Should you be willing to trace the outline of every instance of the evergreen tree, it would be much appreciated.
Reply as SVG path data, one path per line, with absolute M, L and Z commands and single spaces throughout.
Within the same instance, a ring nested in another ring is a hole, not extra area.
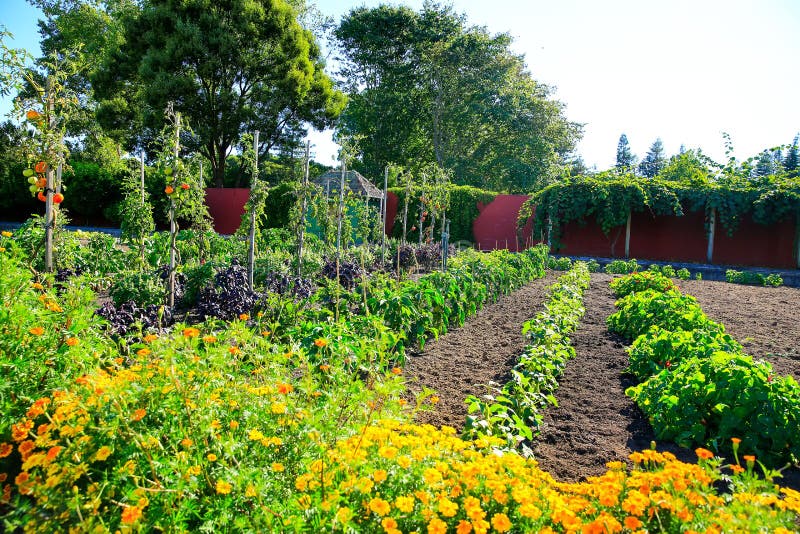
M 794 137 L 792 144 L 788 149 L 785 157 L 783 161 L 784 170 L 790 173 L 797 173 L 800 166 L 800 133 Z
M 766 176 L 775 174 L 775 163 L 772 155 L 769 150 L 762 151 L 757 160 L 756 165 L 753 171 L 753 176 Z
M 620 172 L 631 172 L 634 170 L 636 163 L 636 157 L 631 151 L 626 134 L 623 133 L 619 140 L 616 156 L 616 169 Z
M 647 154 L 640 164 L 639 166 L 639 170 L 642 175 L 651 178 L 656 176 L 666 164 L 666 159 L 664 155 L 664 151 L 663 144 L 660 138 L 657 138 L 651 146 Z

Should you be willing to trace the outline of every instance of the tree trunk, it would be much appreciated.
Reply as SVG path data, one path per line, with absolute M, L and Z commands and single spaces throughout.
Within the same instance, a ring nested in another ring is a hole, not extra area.
M 228 146 L 222 144 L 214 146 L 214 157 L 211 161 L 213 181 L 215 187 L 220 188 L 224 187 L 224 181 L 226 161 Z

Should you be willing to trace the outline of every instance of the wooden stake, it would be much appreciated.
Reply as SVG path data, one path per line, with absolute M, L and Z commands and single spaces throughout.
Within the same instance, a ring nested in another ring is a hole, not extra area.
M 54 269 L 53 258 L 53 249 L 55 217 L 53 197 L 54 191 L 54 173 L 50 162 L 47 162 L 46 173 L 46 187 L 45 191 L 46 195 L 45 220 L 45 270 L 52 273 Z M 48 123 L 48 130 L 54 126 L 55 120 L 54 113 L 53 82 L 52 77 L 48 76 L 47 80 L 46 99 L 47 104 L 46 115 L 46 119 Z M 52 161 L 52 147 L 48 147 L 48 151 L 47 155 Z
M 307 139 L 305 154 L 305 158 L 304 173 L 301 192 L 301 205 L 300 216 L 298 224 L 298 239 L 297 276 L 301 278 L 302 272 L 302 261 L 306 215 L 307 203 L 307 191 L 310 169 L 310 141 Z
M 248 243 L 248 285 L 251 291 L 253 290 L 254 282 L 255 243 L 256 223 L 256 211 L 251 204 L 249 240 Z M 259 135 L 260 131 L 256 130 L 253 137 L 253 146 L 255 162 L 253 171 L 253 175 L 251 183 L 251 197 L 253 193 L 253 190 L 257 188 L 258 174 L 258 157 Z
M 169 212 L 170 224 L 170 256 L 168 286 L 168 305 L 174 308 L 175 301 L 176 281 L 175 277 L 176 263 L 176 255 L 177 251 L 176 244 L 177 225 L 176 220 L 174 199 L 170 195 L 170 208 Z M 173 164 L 174 168 L 173 172 L 177 172 L 177 165 L 179 156 L 180 144 L 179 145 L 181 122 L 181 116 L 179 112 L 175 112 L 175 117 L 176 131 L 175 135 L 174 156 Z

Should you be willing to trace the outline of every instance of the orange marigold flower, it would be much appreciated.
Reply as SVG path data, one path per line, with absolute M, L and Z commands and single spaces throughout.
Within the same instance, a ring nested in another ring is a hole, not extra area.
M 140 409 L 135 410 L 132 416 L 132 421 L 140 421 L 146 414 L 146 410 L 140 408 Z
M 140 356 L 146 356 L 150 354 L 151 352 L 152 351 L 148 348 L 142 348 L 138 350 L 136 354 Z
M 174 192 L 174 188 L 171 186 L 166 186 L 165 191 L 166 195 L 170 195 Z
M 643 523 L 637 518 L 632 516 L 625 517 L 624 524 L 625 528 L 632 530 L 638 529 L 642 527 Z
M 228 352 L 233 355 L 237 355 L 241 353 L 241 351 L 238 347 L 234 346 L 232 346 L 228 348 Z
M 18 446 L 18 450 L 23 460 L 26 460 L 29 456 L 31 452 L 35 449 L 35 443 L 31 440 L 25 440 Z
M 127 524 L 132 524 L 142 517 L 142 509 L 136 506 L 127 506 L 123 511 L 121 517 L 122 523 Z
M 150 343 L 158 339 L 158 334 L 154 334 L 150 333 L 143 337 L 143 341 L 147 343 Z
M 246 313 L 243 313 L 239 315 L 239 319 L 243 321 L 245 321 L 249 320 L 250 316 Z
M 734 465 L 732 464 L 729 466 L 733 473 L 735 474 L 739 474 L 745 471 L 745 469 L 739 465 Z
M 218 340 L 217 339 L 215 336 L 211 335 L 207 335 L 202 338 L 203 342 L 209 344 L 214 343 Z
M 29 480 L 30 476 L 27 472 L 24 471 L 20 473 L 15 477 L 15 482 L 18 486 L 19 485 L 25 484 Z
M 233 430 L 237 429 L 240 425 L 238 421 L 237 421 L 234 420 L 229 422 L 229 427 L 232 431 Z
M 27 420 L 17 424 L 12 424 L 12 439 L 17 442 L 23 441 L 26 438 L 33 427 L 33 421 Z
M 232 485 L 225 481 L 217 481 L 216 486 L 216 492 L 219 494 L 226 495 L 230 493 L 232 489 Z
M 319 367 L 320 370 L 324 372 L 326 372 L 330 369 L 330 365 L 325 364 L 321 364 Z
M 265 330 L 261 332 L 261 335 L 265 337 L 267 337 L 272 333 L 268 330 Z
M 746 462 L 750 463 L 754 463 L 755 461 L 755 456 L 753 455 L 744 455 L 743 458 Z
M 44 288 L 42 284 L 37 282 L 33 282 L 32 284 L 31 282 L 31 287 L 35 289 L 41 290 L 45 289 Z
M 0 458 L 8 457 L 11 453 L 13 451 L 13 447 L 11 444 L 4 442 L 5 443 L 0 443 Z
M 326 339 L 322 338 L 318 338 L 314 340 L 314 345 L 320 348 L 327 346 L 328 342 Z
M 391 371 L 394 375 L 398 375 L 402 374 L 402 369 L 398 367 L 394 367 Z
M 200 332 L 197 328 L 191 327 L 187 327 L 182 330 L 182 334 L 184 337 L 191 338 L 199 336 Z
M 492 516 L 491 523 L 495 530 L 499 532 L 505 532 L 511 529 L 512 524 L 510 520 L 506 514 L 502 513 L 499 513 Z
M 734 437 L 732 438 L 731 439 L 732 443 L 736 445 L 740 444 L 742 440 L 740 438 Z
M 111 447 L 106 446 L 102 446 L 98 450 L 96 454 L 96 459 L 99 461 L 104 461 L 111 455 L 112 451 Z
M 187 448 L 192 446 L 194 442 L 189 438 L 183 438 L 180 443 L 183 447 Z
M 49 461 L 53 461 L 56 458 L 63 448 L 62 446 L 52 446 L 48 451 L 46 455 L 46 459 Z
M 695 452 L 699 459 L 709 459 L 713 458 L 714 454 L 710 451 L 706 449 L 702 448 L 696 448 Z
M 461 520 L 457 526 L 456 530 L 456 534 L 470 534 L 472 531 L 472 526 L 470 522 L 465 520 Z
M 69 337 L 71 338 L 67 338 L 65 342 L 67 346 L 73 347 L 78 345 L 80 341 L 78 340 L 80 339 L 73 337 Z
M 39 336 L 43 334 L 44 332 L 44 328 L 40 326 L 36 326 L 38 327 L 33 327 L 29 329 L 29 333 L 33 335 Z
M 207 458 L 210 462 L 214 462 L 218 459 L 217 455 L 213 453 L 209 453 L 208 455 L 207 453 Z
M 290 384 L 282 383 L 278 383 L 277 388 L 278 393 L 283 394 L 287 394 L 292 392 L 294 387 Z

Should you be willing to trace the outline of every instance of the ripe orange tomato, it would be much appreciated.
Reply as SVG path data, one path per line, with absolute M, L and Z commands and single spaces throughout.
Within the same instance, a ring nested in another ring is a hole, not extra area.
M 56 204 L 60 204 L 64 199 L 64 195 L 60 193 L 56 193 L 53 197 L 53 202 Z
M 41 174 L 46 172 L 47 168 L 47 164 L 43 161 L 39 161 L 36 165 L 35 168 L 35 172 Z

